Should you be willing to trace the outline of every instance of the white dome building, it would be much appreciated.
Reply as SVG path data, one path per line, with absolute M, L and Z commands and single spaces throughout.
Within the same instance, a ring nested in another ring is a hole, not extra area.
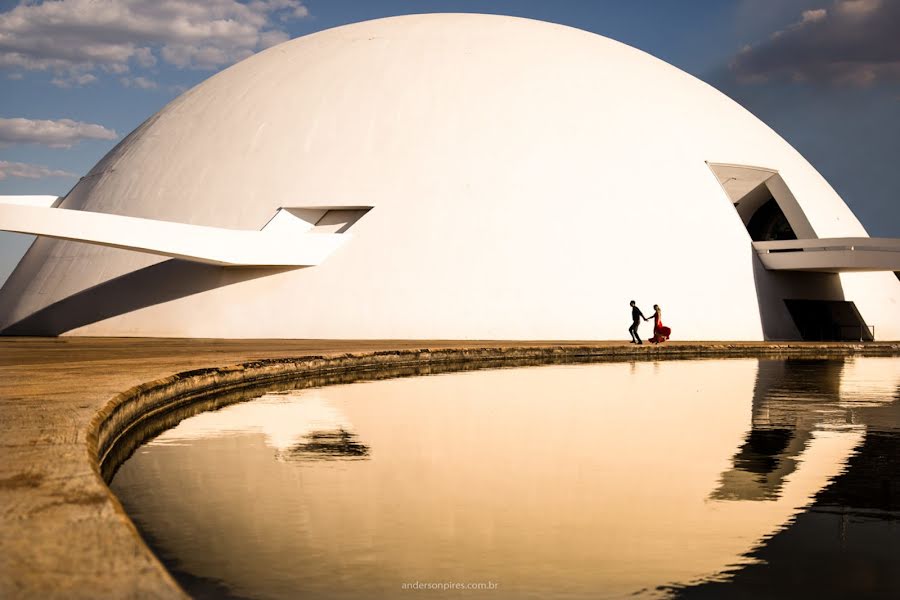
M 180 96 L 130 134 L 52 207 L 27 206 L 13 198 L 0 210 L 0 228 L 40 234 L 0 293 L 0 329 L 4 334 L 258 338 L 551 339 L 627 339 L 631 298 L 647 313 L 658 302 L 675 340 L 864 339 L 900 339 L 896 240 L 872 240 L 836 192 L 793 148 L 754 116 L 711 86 L 639 50 L 585 31 L 521 18 L 464 14 L 431 14 L 382 19 L 332 29 L 286 42 L 238 63 Z

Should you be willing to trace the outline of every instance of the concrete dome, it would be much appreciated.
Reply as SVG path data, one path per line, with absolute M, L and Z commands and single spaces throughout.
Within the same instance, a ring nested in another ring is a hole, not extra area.
M 775 174 L 803 216 L 806 237 L 866 236 L 864 229 L 834 190 L 796 151 L 758 119 L 712 87 L 639 50 L 582 30 L 520 18 L 465 14 L 430 14 L 381 19 L 332 29 L 286 42 L 242 61 L 183 94 L 137 128 L 94 167 L 64 199 L 59 207 L 234 229 L 261 229 L 279 207 L 372 207 L 346 234 L 353 237 L 319 266 L 291 269 L 216 267 L 112 248 L 44 238 L 37 240 L 0 294 L 0 325 L 8 333 L 214 337 L 526 339 L 614 339 L 626 336 L 631 298 L 646 310 L 660 303 L 677 339 L 755 339 L 798 336 L 782 298 L 838 295 L 853 302 L 881 336 L 900 337 L 891 321 L 900 287 L 891 273 L 796 274 L 802 282 L 762 268 L 728 186 L 732 166 Z

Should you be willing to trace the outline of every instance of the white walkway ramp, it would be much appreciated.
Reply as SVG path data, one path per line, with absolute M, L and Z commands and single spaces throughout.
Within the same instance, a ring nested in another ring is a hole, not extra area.
M 827 238 L 753 242 L 753 246 L 766 270 L 776 270 L 826 272 L 900 271 L 900 239 L 892 238 L 851 238 Z
M 0 230 L 57 238 L 132 250 L 220 266 L 297 267 L 318 265 L 348 240 L 349 234 L 342 233 L 372 207 L 280 207 L 271 220 L 260 230 L 236 230 L 77 210 L 52 208 L 58 198 L 47 196 L 0 196 Z

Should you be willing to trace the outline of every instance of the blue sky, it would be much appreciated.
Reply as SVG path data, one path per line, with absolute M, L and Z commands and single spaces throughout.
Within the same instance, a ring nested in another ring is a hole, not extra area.
M 812 162 L 845 199 L 872 235 L 900 237 L 900 39 L 900 3 L 896 0 L 592 0 L 505 0 L 203 0 L 68 0 L 20 3 L 0 1 L 0 194 L 63 194 L 116 142 L 181 92 L 245 56 L 280 41 L 343 24 L 391 15 L 427 12 L 476 12 L 515 15 L 566 24 L 601 34 L 642 49 L 718 87 L 768 123 Z M 4 281 L 31 241 L 28 236 L 0 233 L 0 282 Z

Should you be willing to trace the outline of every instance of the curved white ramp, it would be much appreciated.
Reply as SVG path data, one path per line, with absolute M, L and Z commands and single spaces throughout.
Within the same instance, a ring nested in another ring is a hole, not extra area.
M 847 237 L 845 238 L 826 238 L 754 242 L 753 245 L 764 267 L 769 270 L 780 270 L 826 272 L 900 271 L 900 239 L 887 238 Z
M 349 235 L 344 232 L 372 207 L 305 207 L 279 208 L 272 219 L 260 230 L 236 230 L 85 211 L 51 208 L 58 198 L 47 196 L 0 196 L 0 230 L 64 239 L 143 252 L 220 266 L 269 267 L 315 266 L 322 262 L 348 239 Z

